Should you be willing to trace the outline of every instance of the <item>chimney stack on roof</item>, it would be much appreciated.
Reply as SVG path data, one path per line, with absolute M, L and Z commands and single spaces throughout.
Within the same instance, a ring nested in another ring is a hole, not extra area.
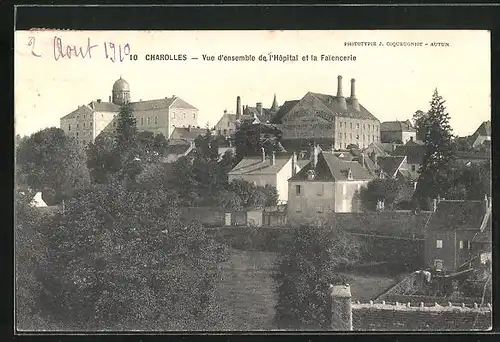
M 113 97 L 109 96 L 109 101 L 107 102 L 112 102 L 112 98 Z
M 241 114 L 241 100 L 240 96 L 237 96 L 236 103 L 236 117 L 237 119 L 240 118 Z
M 103 101 L 101 99 L 97 99 L 97 103 L 101 103 Z
M 347 110 L 347 106 L 345 97 L 343 96 L 342 85 L 342 77 L 340 74 L 338 77 L 338 84 L 337 97 L 336 99 L 338 103 L 342 110 Z
M 256 104 L 256 108 L 258 112 L 259 115 L 262 115 L 263 107 L 262 109 L 262 104 L 261 102 L 257 102 Z
M 317 165 L 318 159 L 318 155 L 319 151 L 318 147 L 314 144 L 312 148 L 311 155 L 312 168 L 313 167 L 315 169 Z
M 355 94 L 355 78 L 351 79 L 351 94 L 350 98 L 352 106 L 355 111 L 360 111 L 360 106 Z
M 271 165 L 274 166 L 275 164 L 275 151 L 273 151 L 271 157 Z
M 266 157 L 266 155 L 264 147 L 262 147 L 261 150 L 261 158 L 262 162 L 264 162 Z
M 292 175 L 293 177 L 296 173 L 297 161 L 297 156 L 296 152 L 293 152 L 292 157 Z

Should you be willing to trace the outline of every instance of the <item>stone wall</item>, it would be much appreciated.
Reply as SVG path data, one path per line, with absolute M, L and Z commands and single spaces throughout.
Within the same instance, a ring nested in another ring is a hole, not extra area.
M 389 304 L 385 303 L 365 303 L 367 304 L 352 303 L 353 331 L 467 331 L 476 330 L 483 331 L 490 330 L 492 326 L 492 312 L 491 305 L 486 305 L 482 307 L 466 306 L 432 305 L 434 306 L 410 306 L 393 303 Z

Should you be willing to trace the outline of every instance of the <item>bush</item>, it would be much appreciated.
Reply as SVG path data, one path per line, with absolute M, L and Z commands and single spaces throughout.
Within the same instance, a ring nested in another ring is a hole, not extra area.
M 330 302 L 328 289 L 330 284 L 336 285 L 344 283 L 346 279 L 338 274 L 338 269 L 351 265 L 359 259 L 359 246 L 356 241 L 344 232 L 335 228 L 334 224 L 324 222 L 314 226 L 306 226 L 298 227 L 293 230 L 292 237 L 286 247 L 281 250 L 281 254 L 277 262 L 277 272 L 274 276 L 277 283 L 277 301 L 274 321 L 278 328 L 296 330 L 302 329 L 317 330 L 329 329 L 331 312 L 329 304 Z

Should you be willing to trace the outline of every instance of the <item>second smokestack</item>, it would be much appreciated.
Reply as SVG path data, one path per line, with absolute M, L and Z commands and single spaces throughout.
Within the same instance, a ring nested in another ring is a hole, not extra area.
M 336 99 L 339 105 L 342 110 L 347 110 L 347 107 L 346 100 L 343 95 L 342 86 L 342 77 L 340 74 L 338 77 L 338 84 L 337 95 Z
M 351 79 L 351 94 L 350 98 L 352 106 L 355 111 L 360 111 L 360 108 L 359 103 L 356 97 L 355 90 L 355 78 Z
M 236 118 L 239 118 L 241 115 L 241 100 L 240 96 L 237 96 L 236 105 Z

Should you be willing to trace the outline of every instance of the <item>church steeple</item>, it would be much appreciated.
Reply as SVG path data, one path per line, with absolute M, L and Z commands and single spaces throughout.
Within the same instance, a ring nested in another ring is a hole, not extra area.
M 276 94 L 274 94 L 274 97 L 272 105 L 270 109 L 270 110 L 274 112 L 278 111 L 279 107 L 276 97 Z

